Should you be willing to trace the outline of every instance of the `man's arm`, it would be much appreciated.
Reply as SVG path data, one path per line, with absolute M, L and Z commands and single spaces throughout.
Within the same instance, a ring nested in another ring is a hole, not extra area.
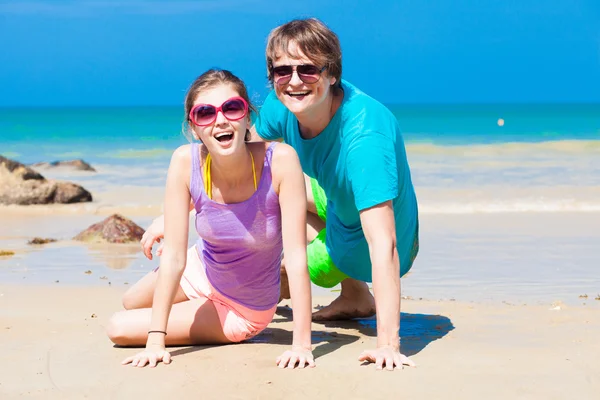
M 381 369 L 385 366 L 389 370 L 393 370 L 394 366 L 400 368 L 404 365 L 415 366 L 411 360 L 400 353 L 400 340 L 399 336 L 400 322 L 400 301 L 401 297 L 400 266 L 396 243 L 395 219 L 392 202 L 387 201 L 375 206 L 362 210 L 360 216 L 362 227 L 368 244 L 372 266 L 373 287 L 377 313 L 377 349 L 364 351 L 358 360 L 375 362 L 376 368 Z

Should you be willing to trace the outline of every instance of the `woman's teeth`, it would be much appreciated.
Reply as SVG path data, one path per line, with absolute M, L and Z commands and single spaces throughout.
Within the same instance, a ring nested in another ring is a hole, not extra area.
M 233 134 L 231 133 L 221 133 L 223 134 L 219 134 L 215 135 L 215 139 L 220 142 L 225 142 L 230 140 L 233 138 Z

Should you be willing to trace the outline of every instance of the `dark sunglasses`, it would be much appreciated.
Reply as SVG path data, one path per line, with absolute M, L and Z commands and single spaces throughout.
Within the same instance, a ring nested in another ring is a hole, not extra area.
M 284 65 L 275 67 L 271 67 L 271 74 L 273 79 L 276 84 L 281 85 L 287 84 L 291 79 L 294 71 L 295 71 L 301 81 L 307 84 L 312 84 L 318 82 L 321 76 L 321 74 L 326 68 L 326 66 L 320 68 L 316 66 L 308 64 L 304 64 L 302 65 Z
M 191 109 L 189 115 L 189 120 L 198 126 L 206 126 L 215 122 L 218 112 L 221 112 L 226 119 L 230 121 L 236 121 L 241 119 L 247 115 L 248 111 L 248 103 L 241 97 L 234 97 L 225 101 L 222 105 L 217 107 L 209 104 L 198 104 Z

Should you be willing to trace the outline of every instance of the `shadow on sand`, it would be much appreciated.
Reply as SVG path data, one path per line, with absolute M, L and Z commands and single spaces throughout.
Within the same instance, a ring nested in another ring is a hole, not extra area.
M 441 315 L 436 315 L 401 313 L 401 323 L 400 334 L 402 346 L 401 350 L 403 354 L 409 357 L 419 353 L 429 344 L 434 341 L 442 338 L 455 328 L 449 318 Z M 375 317 L 340 321 L 314 322 L 329 330 L 312 330 L 312 342 L 315 347 L 313 354 L 316 359 L 332 352 L 344 346 L 357 341 L 363 336 L 376 337 L 377 329 Z M 268 344 L 291 345 L 293 334 L 291 330 L 276 328 L 271 325 L 258 335 L 239 344 Z M 277 307 L 276 315 L 281 318 L 274 318 L 272 324 L 292 321 L 292 309 L 286 306 Z M 194 346 L 171 350 L 171 356 L 177 356 L 216 346 L 214 345 L 204 345 L 202 346 Z M 330 331 L 335 328 L 339 331 Z
M 418 353 L 426 347 L 429 343 L 442 338 L 455 328 L 451 321 L 448 317 L 440 315 L 416 314 L 402 312 L 401 317 L 400 332 L 402 353 L 409 357 Z M 376 337 L 377 332 L 376 317 L 360 318 L 349 320 L 333 321 L 313 322 L 328 328 L 341 329 L 350 331 L 354 330 L 363 335 L 370 337 Z M 320 332 L 330 336 L 334 335 L 336 345 L 336 349 L 346 344 L 349 344 L 359 339 L 359 336 L 343 333 L 314 331 L 313 335 Z M 272 322 L 286 322 L 292 320 L 292 312 L 290 307 L 278 307 L 276 314 L 284 318 L 275 320 Z

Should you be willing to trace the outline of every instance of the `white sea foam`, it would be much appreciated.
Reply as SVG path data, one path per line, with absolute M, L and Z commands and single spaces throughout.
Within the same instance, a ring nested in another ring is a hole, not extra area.
M 525 155 L 529 157 L 536 154 L 546 155 L 555 154 L 573 155 L 576 154 L 595 154 L 600 155 L 600 135 L 598 140 L 564 140 L 537 142 L 517 142 L 484 144 L 462 145 L 439 145 L 428 143 L 407 143 L 406 147 L 409 155 L 452 155 L 475 156 L 498 156 Z
M 460 203 L 432 203 L 422 202 L 419 207 L 420 214 L 465 214 L 488 213 L 513 213 L 524 212 L 545 213 L 568 212 L 600 212 L 600 202 L 584 202 L 569 200 L 552 200 L 536 201 L 515 199 L 511 201 L 472 202 Z

